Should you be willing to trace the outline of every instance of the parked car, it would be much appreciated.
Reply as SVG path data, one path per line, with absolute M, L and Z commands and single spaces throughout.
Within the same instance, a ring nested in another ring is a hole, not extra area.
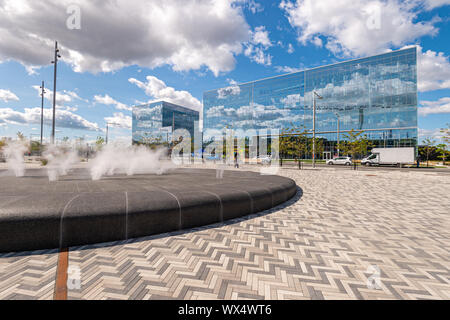
M 352 165 L 352 158 L 350 157 L 336 157 L 338 158 L 331 159 L 326 162 L 328 166 L 329 165 L 345 165 L 349 166 Z
M 262 156 L 258 157 L 258 162 L 260 162 L 262 164 L 271 164 L 272 160 L 271 156 L 269 155 L 265 156 Z

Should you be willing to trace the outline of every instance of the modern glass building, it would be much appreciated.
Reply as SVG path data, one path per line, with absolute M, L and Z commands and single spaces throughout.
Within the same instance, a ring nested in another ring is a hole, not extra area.
M 239 130 L 281 129 L 294 126 L 311 132 L 313 127 L 313 91 L 317 92 L 323 99 L 316 99 L 316 136 L 324 141 L 324 157 L 328 158 L 331 154 L 335 154 L 339 134 L 341 142 L 349 130 L 363 131 L 376 147 L 404 147 L 417 145 L 417 76 L 416 47 L 405 49 L 374 56 L 330 65 L 205 92 L 203 97 L 204 111 L 203 127 L 204 141 L 221 134 L 224 128 Z
M 199 112 L 177 105 L 163 101 L 146 104 L 133 107 L 132 116 L 132 134 L 133 144 L 143 143 L 148 144 L 159 144 L 171 142 L 173 130 L 181 129 L 187 129 L 193 137 L 194 135 L 194 125 L 195 121 L 199 121 Z

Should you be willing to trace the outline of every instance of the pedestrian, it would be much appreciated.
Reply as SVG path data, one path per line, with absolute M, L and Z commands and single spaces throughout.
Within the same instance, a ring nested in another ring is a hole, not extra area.
M 235 159 L 235 168 L 239 168 L 238 155 L 238 154 L 236 151 L 234 155 Z

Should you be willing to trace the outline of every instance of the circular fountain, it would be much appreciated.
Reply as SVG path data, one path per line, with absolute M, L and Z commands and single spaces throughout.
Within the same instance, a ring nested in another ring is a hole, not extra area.
M 293 180 L 275 175 L 263 175 L 254 172 L 236 171 L 225 171 L 222 176 L 214 170 L 202 169 L 178 169 L 170 170 L 161 175 L 154 174 L 120 175 L 107 176 L 99 180 L 92 180 L 89 171 L 82 169 L 75 169 L 57 181 L 50 181 L 44 169 L 26 170 L 24 177 L 0 176 L 0 252 L 24 251 L 40 249 L 57 248 L 129 239 L 213 224 L 255 213 L 274 207 L 290 199 L 296 194 L 297 186 Z

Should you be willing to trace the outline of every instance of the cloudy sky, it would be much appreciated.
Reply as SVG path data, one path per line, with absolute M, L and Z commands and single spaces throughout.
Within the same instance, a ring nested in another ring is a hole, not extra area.
M 164 99 L 200 111 L 203 92 L 209 90 L 243 82 L 398 49 L 411 45 L 418 45 L 419 131 L 422 137 L 436 135 L 450 120 L 450 6 L 450 0 L 403 1 L 391 0 L 296 0 L 271 1 L 255 0 L 107 0 L 0 0 L 0 136 L 14 136 L 17 131 L 36 138 L 40 131 L 40 105 L 39 86 L 43 80 L 48 88 L 45 97 L 45 135 L 49 137 L 50 132 L 53 79 L 53 59 L 54 41 L 58 40 L 62 55 L 58 68 L 57 107 L 57 137 L 84 137 L 89 140 L 103 134 L 107 122 L 117 123 L 111 134 L 116 138 L 131 137 L 131 105 Z

